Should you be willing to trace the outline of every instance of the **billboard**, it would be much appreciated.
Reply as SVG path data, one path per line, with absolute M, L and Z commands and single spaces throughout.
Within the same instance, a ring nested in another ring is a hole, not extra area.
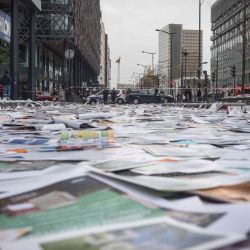
M 1 39 L 9 43 L 10 42 L 11 32 L 11 20 L 10 16 L 7 15 L 7 14 L 0 10 L 0 39 Z

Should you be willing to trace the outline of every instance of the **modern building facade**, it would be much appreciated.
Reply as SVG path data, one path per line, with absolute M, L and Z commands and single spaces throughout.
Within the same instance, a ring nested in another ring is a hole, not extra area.
M 159 52 L 158 73 L 160 81 L 160 86 L 170 87 L 173 83 L 179 87 L 183 87 L 188 84 L 190 84 L 190 79 L 197 77 L 197 71 L 199 68 L 199 30 L 185 30 L 181 24 L 169 24 L 161 29 L 159 33 Z M 201 38 L 201 52 L 202 50 L 202 43 L 203 43 Z M 201 53 L 201 60 L 202 62 L 203 53 Z M 200 37 L 203 38 L 203 35 Z
M 100 63 L 101 61 L 100 68 L 99 81 L 100 87 L 110 87 L 111 75 L 111 66 L 110 51 L 108 39 L 108 36 L 105 31 L 105 27 L 103 21 L 101 24 L 101 54 Z
M 19 2 L 17 13 L 19 14 L 18 23 L 19 28 L 18 35 L 18 52 L 19 56 L 16 55 L 16 60 L 18 64 L 17 85 L 18 84 L 17 94 L 19 98 L 29 97 L 34 99 L 36 91 L 40 91 L 59 92 L 64 100 L 74 101 L 77 96 L 83 87 L 93 87 L 98 85 L 98 78 L 100 67 L 100 36 L 101 32 L 100 21 L 101 17 L 100 0 L 41 0 L 41 10 L 37 10 L 33 17 L 29 10 L 24 9 L 20 1 L 28 1 L 26 0 L 18 0 L 15 2 Z M 31 25 L 34 32 L 33 39 L 32 39 L 28 30 Z M 0 7 L 2 2 L 6 0 L 0 0 Z M 31 70 L 27 65 L 32 65 Z M 33 40 L 32 44 L 28 41 Z M 33 53 L 30 52 L 33 47 Z M 11 12 L 11 5 L 9 9 Z
M 12 78 L 11 94 L 11 98 L 15 99 L 19 99 L 19 45 L 25 41 L 29 46 L 29 62 L 27 66 L 29 70 L 28 78 L 30 83 L 32 80 L 32 76 L 34 76 L 34 67 L 35 43 L 35 18 L 36 12 L 41 10 L 41 0 L 0 0 L 1 20 L 4 24 L 1 29 L 2 29 L 1 42 L 1 48 L 4 43 L 4 52 L 6 57 L 1 60 L 0 70 L 0 74 L 5 70 L 9 71 Z M 6 25 L 12 27 L 8 30 L 3 30 Z M 26 13 L 29 17 L 24 18 Z M 9 18 L 3 15 L 9 15 Z
M 250 41 L 250 24 L 249 20 L 250 14 L 250 0 L 217 0 L 213 5 L 211 11 L 212 32 L 213 32 L 211 39 L 212 40 L 211 53 L 211 72 L 215 72 L 217 87 L 225 87 L 223 86 L 233 87 L 234 81 L 231 72 L 231 67 L 235 65 L 236 67 L 236 85 L 242 85 L 246 86 L 250 84 Z

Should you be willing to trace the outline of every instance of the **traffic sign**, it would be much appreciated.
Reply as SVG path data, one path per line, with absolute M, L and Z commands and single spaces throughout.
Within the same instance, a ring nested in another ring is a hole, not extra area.
M 75 54 L 74 50 L 70 49 L 67 49 L 65 52 L 65 57 L 68 59 L 73 59 Z

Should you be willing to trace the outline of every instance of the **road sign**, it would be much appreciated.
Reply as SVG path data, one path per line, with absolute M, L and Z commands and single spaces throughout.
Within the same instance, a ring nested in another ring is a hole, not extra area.
M 10 42 L 11 34 L 11 20 L 10 16 L 7 15 L 7 14 L 0 10 L 0 39 L 1 39 L 9 43 Z
M 65 57 L 68 59 L 73 59 L 75 54 L 74 50 L 70 49 L 67 49 L 65 52 Z

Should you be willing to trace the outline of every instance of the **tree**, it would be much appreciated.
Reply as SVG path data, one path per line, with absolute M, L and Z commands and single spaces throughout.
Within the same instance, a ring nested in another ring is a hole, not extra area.
M 152 74 L 152 72 L 151 67 L 149 67 L 146 74 L 145 73 L 144 80 L 144 86 L 142 87 L 147 88 L 154 88 L 156 84 L 157 85 L 158 84 L 158 80 L 156 76 Z

